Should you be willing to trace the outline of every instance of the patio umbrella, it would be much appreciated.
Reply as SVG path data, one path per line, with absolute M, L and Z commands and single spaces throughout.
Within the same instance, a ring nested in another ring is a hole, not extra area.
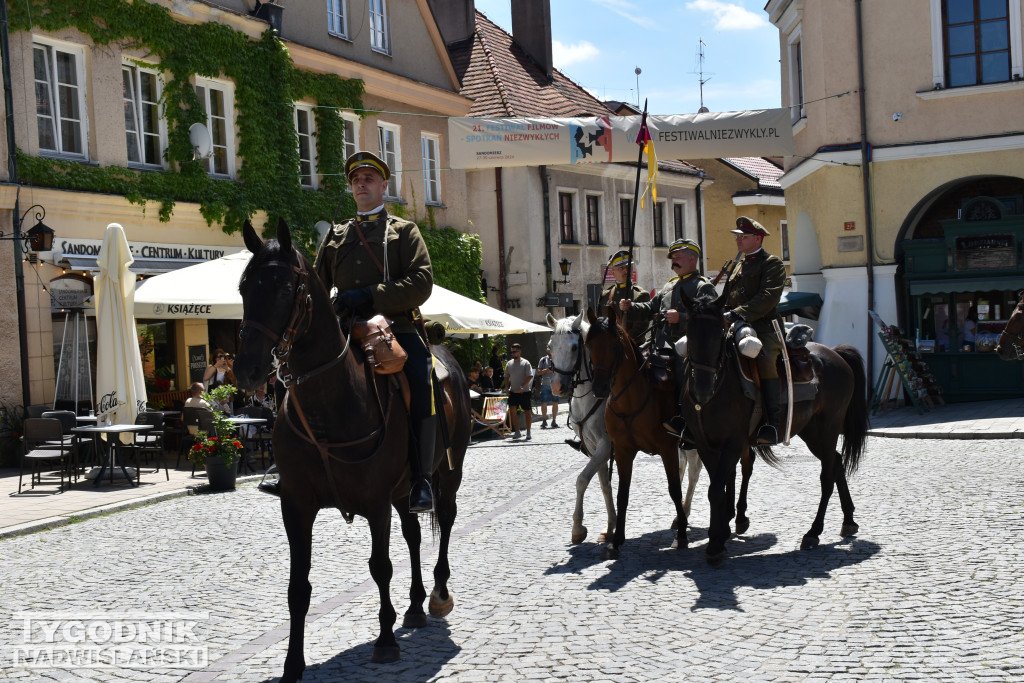
M 242 301 L 237 284 L 252 254 L 246 250 L 153 277 L 139 284 L 135 298 L 135 314 L 145 318 L 173 318 L 242 319 Z M 435 284 L 430 297 L 420 308 L 425 318 L 444 324 L 447 334 L 510 334 L 528 332 L 550 332 L 549 328 L 526 321 L 453 292 Z
M 145 409 L 147 398 L 134 314 L 135 276 L 128 268 L 134 261 L 121 224 L 111 223 L 107 228 L 97 261 L 99 272 L 94 279 L 97 337 L 97 375 L 96 388 L 100 418 L 110 417 L 114 423 L 131 424 L 139 412 Z M 121 439 L 131 444 L 132 434 L 124 434 Z
M 783 293 L 779 304 L 776 309 L 779 314 L 792 314 L 813 320 L 818 320 L 823 302 L 819 294 L 810 292 L 797 292 L 789 291 Z

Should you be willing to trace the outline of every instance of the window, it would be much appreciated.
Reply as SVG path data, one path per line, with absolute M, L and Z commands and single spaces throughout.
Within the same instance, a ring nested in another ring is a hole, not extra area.
M 196 78 L 196 92 L 207 118 L 206 124 L 211 136 L 213 147 L 212 156 L 204 160 L 204 167 L 210 175 L 231 176 L 234 170 L 234 145 L 233 87 L 229 83 Z
M 795 123 L 806 117 L 804 103 L 805 99 L 804 86 L 804 76 L 801 31 L 799 26 L 790 34 L 788 45 L 789 67 L 789 87 L 791 114 L 791 121 Z
M 945 52 L 946 86 L 953 87 L 1009 81 L 1011 72 L 1010 51 L 1009 14 L 1007 0 L 943 0 L 943 25 Z
M 396 199 L 400 198 L 401 182 L 401 171 L 400 128 L 391 124 L 378 123 L 378 137 L 380 157 L 390 168 L 392 175 L 388 187 L 386 197 Z
M 628 198 L 620 198 L 620 205 L 619 209 L 620 217 L 620 245 L 629 245 L 630 241 L 630 229 L 632 217 L 632 200 Z
M 685 203 L 673 203 L 673 212 L 674 240 L 682 239 L 685 235 Z
M 369 15 L 371 48 L 376 51 L 390 54 L 391 50 L 387 9 L 387 0 L 369 0 Z
M 156 167 L 163 166 L 162 156 L 166 143 L 164 123 L 161 119 L 160 108 L 161 82 L 156 70 L 143 68 L 136 65 L 124 64 L 122 70 L 125 127 L 126 135 L 127 157 L 129 164 Z
M 41 42 L 37 40 L 33 45 L 33 58 L 37 127 L 40 151 L 79 157 L 87 156 L 86 136 L 84 74 L 84 50 L 79 46 Z
M 574 193 L 566 192 L 558 192 L 559 210 L 560 241 L 564 244 L 572 244 L 576 242 L 574 232 L 574 214 L 573 210 L 574 198 Z
M 347 0 L 326 0 L 327 8 L 328 33 L 343 38 L 348 38 L 347 9 Z
M 653 207 L 653 243 L 655 247 L 662 247 L 666 246 L 664 234 L 664 224 L 665 202 L 656 202 Z
M 781 242 L 781 258 L 783 261 L 788 263 L 790 260 L 790 251 L 788 229 L 788 222 L 784 220 L 780 222 L 780 230 L 779 230 Z
M 294 112 L 294 120 L 298 141 L 300 184 L 305 187 L 317 188 L 316 147 L 315 124 L 313 107 L 309 105 L 296 105 Z
M 586 198 L 586 210 L 587 226 L 588 244 L 601 244 L 600 225 L 600 197 L 597 195 L 588 195 Z
M 441 193 L 439 163 L 439 136 L 430 134 L 421 134 L 422 157 L 424 181 L 424 194 L 426 204 L 441 205 Z
M 343 118 L 344 132 L 344 159 L 348 159 L 353 154 L 359 151 L 359 118 L 354 114 L 344 112 L 339 114 Z

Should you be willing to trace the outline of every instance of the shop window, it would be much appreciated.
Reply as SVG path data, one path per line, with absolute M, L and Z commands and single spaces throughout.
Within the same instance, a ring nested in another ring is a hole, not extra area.
M 160 393 L 177 390 L 176 379 L 174 321 L 155 320 L 151 321 L 137 321 L 137 330 L 147 393 Z

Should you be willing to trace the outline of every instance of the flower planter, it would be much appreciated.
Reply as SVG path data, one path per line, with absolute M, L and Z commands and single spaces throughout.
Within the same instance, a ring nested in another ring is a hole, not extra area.
M 236 486 L 236 474 L 237 470 L 236 463 L 226 464 L 222 458 L 215 456 L 208 456 L 205 460 L 205 467 L 208 479 L 210 490 L 217 491 L 225 491 L 234 490 Z

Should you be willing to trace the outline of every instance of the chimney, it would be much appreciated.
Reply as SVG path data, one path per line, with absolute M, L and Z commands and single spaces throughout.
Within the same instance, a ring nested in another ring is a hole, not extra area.
M 443 39 L 446 45 L 460 42 L 472 36 L 475 31 L 475 5 L 474 0 L 428 0 L 429 7 Z
M 552 77 L 552 46 L 550 0 L 511 0 L 513 39 L 538 65 L 550 81 Z

